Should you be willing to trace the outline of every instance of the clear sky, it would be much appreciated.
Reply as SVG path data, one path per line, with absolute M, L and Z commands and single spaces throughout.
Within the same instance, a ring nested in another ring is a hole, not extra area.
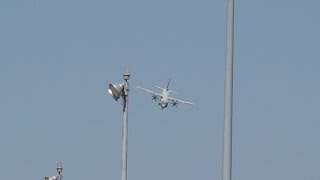
M 226 20 L 226 1 L 192 0 L 140 0 L 130 1 L 108 0 L 0 0 L 0 161 L 0 180 L 35 180 L 54 175 L 57 161 L 64 162 L 64 180 L 120 180 L 122 123 L 121 103 L 113 100 L 107 93 L 107 83 L 122 83 L 122 72 L 128 67 L 131 73 L 130 82 L 128 180 L 221 180 L 222 169 L 225 40 Z M 319 94 L 320 90 L 319 76 L 320 2 L 315 0 L 300 1 L 296 0 L 236 0 L 235 12 L 234 123 L 233 180 L 319 180 L 320 144 Z M 136 85 L 156 91 L 155 85 L 165 86 L 169 78 L 173 78 L 170 88 L 179 92 L 175 97 L 194 102 L 196 106 L 183 105 L 163 110 L 144 92 L 137 90 Z

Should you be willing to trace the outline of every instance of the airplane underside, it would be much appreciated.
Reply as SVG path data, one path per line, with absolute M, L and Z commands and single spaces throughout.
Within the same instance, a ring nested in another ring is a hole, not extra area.
M 168 106 L 168 103 L 164 102 L 160 102 L 159 104 L 163 110 L 165 108 Z

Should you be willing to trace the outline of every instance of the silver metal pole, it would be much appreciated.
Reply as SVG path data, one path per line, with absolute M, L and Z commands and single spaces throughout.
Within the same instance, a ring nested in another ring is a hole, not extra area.
M 227 0 L 227 30 L 226 57 L 225 88 L 225 101 L 224 124 L 224 135 L 223 158 L 223 180 L 231 180 L 232 172 L 232 125 L 233 91 L 233 53 L 234 41 L 233 43 L 234 37 L 234 0 Z
M 124 84 L 123 95 L 123 129 L 122 154 L 122 167 L 121 180 L 127 180 L 127 161 L 128 143 L 128 103 L 129 85 L 128 81 L 130 76 L 130 75 L 128 70 L 127 69 L 123 75 L 123 78 L 125 82 Z

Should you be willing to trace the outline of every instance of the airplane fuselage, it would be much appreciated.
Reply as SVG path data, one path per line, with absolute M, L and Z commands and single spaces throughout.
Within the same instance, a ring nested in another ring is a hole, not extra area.
M 160 105 L 162 109 L 166 108 L 168 105 L 168 98 L 170 93 L 171 92 L 165 89 L 163 89 L 162 92 L 161 96 L 162 96 L 160 100 L 159 106 Z

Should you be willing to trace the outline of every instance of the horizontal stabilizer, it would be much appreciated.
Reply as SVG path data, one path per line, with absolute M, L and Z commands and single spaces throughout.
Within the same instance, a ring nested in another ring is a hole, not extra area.
M 166 89 L 159 86 L 154 86 L 157 88 L 164 90 L 166 90 Z

